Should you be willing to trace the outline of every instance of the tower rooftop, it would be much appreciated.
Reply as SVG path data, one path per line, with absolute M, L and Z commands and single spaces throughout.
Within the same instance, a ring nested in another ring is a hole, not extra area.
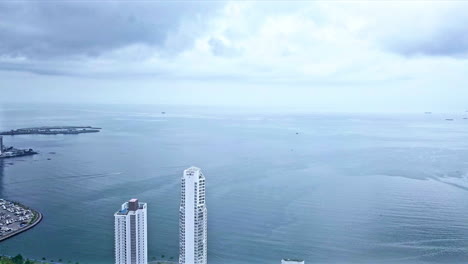
M 188 171 L 200 171 L 201 169 L 197 167 L 193 166 L 192 166 L 187 169 L 185 170 Z

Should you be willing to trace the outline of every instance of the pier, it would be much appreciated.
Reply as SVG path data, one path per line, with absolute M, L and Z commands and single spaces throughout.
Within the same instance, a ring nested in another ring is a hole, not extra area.
M 4 137 L 0 136 L 0 159 L 11 158 L 24 156 L 28 156 L 38 154 L 38 152 L 37 152 L 30 148 L 31 149 L 17 149 L 13 147 L 4 147 L 3 142 L 3 138 Z

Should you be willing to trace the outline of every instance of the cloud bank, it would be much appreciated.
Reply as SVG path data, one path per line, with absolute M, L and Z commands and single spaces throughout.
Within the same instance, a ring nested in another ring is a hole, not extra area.
M 360 94 L 364 97 L 376 96 L 380 98 L 409 96 L 423 86 L 428 99 L 443 93 L 435 86 L 442 84 L 450 85 L 454 91 L 466 84 L 465 70 L 467 66 L 468 42 L 468 4 L 461 2 L 276 2 L 206 2 L 202 4 L 193 2 L 43 2 L 0 2 L 0 69 L 6 77 L 9 72 L 48 76 L 65 76 L 71 78 L 130 81 L 143 79 L 158 84 L 177 86 L 174 82 L 196 83 L 200 85 L 266 87 L 298 87 L 299 94 L 304 94 L 306 87 L 319 97 L 328 98 L 336 87 L 344 87 L 346 95 Z M 9 84 L 15 84 L 12 76 Z

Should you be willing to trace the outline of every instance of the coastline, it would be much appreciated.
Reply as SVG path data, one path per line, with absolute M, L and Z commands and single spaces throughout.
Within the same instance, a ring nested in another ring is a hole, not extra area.
M 26 208 L 30 210 L 34 213 L 35 217 L 34 221 L 26 226 L 17 230 L 13 232 L 0 237 L 0 242 L 4 241 L 28 230 L 34 227 L 42 221 L 43 217 L 42 213 L 41 213 L 38 211 L 31 208 L 27 207 L 20 203 L 14 201 L 10 201 L 24 208 Z

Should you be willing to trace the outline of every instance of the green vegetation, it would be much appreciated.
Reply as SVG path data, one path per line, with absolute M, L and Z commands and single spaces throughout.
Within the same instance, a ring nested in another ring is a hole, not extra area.
M 26 259 L 21 255 L 19 253 L 18 255 L 14 257 L 0 256 L 0 264 L 52 264 L 56 263 L 54 260 L 46 261 L 46 259 L 44 256 L 41 261 L 37 261 Z M 59 263 L 62 263 L 62 259 L 59 259 Z M 72 261 L 68 261 L 68 263 L 72 263 Z M 79 264 L 79 262 L 75 262 L 75 264 Z
M 34 211 L 33 212 L 33 217 L 29 222 L 28 224 L 32 224 L 33 223 L 37 220 L 38 216 L 38 213 Z
M 21 256 L 23 255 L 18 254 L 18 255 L 12 258 L 6 257 L 0 257 L 0 264 L 35 264 L 38 263 L 27 259 L 25 259 Z
M 18 254 L 18 255 L 14 257 L 0 256 L 0 264 L 56 264 L 57 262 L 53 260 L 46 260 L 46 257 L 43 257 L 42 260 L 30 260 L 23 257 L 22 255 Z M 169 260 L 156 260 L 156 257 L 152 256 L 153 261 L 147 262 L 150 264 L 177 264 L 177 263 L 173 261 L 174 257 L 170 257 Z M 58 259 L 58 263 L 64 263 L 63 259 Z M 73 261 L 68 260 L 66 263 L 71 264 L 73 263 Z M 163 258 L 167 257 L 165 255 L 161 255 L 162 259 Z M 74 263 L 75 264 L 80 264 L 79 262 L 75 262 Z

